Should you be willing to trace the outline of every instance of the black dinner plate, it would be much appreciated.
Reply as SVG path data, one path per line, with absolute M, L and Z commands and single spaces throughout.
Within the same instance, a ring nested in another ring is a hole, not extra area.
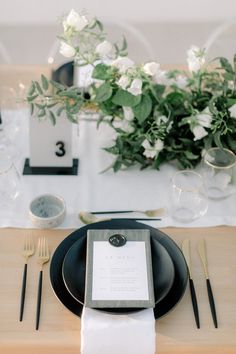
M 157 319 L 165 315 L 177 305 L 184 293 L 187 285 L 188 277 L 188 272 L 185 260 L 181 251 L 173 240 L 161 231 L 150 226 L 135 221 L 122 219 L 115 219 L 117 220 L 103 221 L 87 225 L 75 231 L 62 241 L 55 251 L 52 258 L 50 268 L 50 280 L 55 294 L 61 303 L 75 315 L 80 316 L 82 311 L 83 305 L 78 302 L 68 291 L 64 283 L 62 275 L 62 267 L 66 254 L 71 247 L 78 239 L 84 237 L 88 229 L 150 229 L 151 239 L 156 239 L 166 250 L 169 254 L 174 266 L 175 274 L 173 283 L 170 290 L 162 300 L 158 302 L 154 309 L 155 318 Z
M 74 298 L 81 303 L 84 304 L 85 288 L 86 258 L 86 247 L 87 241 L 86 232 L 85 234 L 74 243 L 65 256 L 62 268 L 62 276 L 67 289 Z M 152 264 L 154 284 L 154 292 L 156 304 L 164 298 L 169 291 L 174 281 L 175 272 L 173 263 L 167 251 L 156 239 L 152 237 L 151 240 Z M 114 312 L 125 313 L 140 310 L 137 308 L 108 308 L 103 311 L 110 312 Z

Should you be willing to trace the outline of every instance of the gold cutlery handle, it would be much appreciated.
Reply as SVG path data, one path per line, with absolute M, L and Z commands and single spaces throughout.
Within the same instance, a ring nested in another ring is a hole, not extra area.
M 205 241 L 204 239 L 202 240 L 200 240 L 198 244 L 198 252 L 203 266 L 204 272 L 206 279 L 209 279 L 208 268 L 206 252 L 206 248 Z

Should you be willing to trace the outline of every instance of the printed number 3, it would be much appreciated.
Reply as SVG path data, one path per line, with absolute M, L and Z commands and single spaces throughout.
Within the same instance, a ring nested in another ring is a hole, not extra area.
M 62 141 L 58 141 L 56 144 L 57 148 L 58 146 L 58 151 L 55 152 L 56 156 L 61 157 L 63 157 L 66 153 L 65 149 L 65 145 Z

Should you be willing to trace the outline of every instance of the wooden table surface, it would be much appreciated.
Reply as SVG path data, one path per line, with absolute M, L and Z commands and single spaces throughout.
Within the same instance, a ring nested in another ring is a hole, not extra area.
M 210 354 L 217 354 L 236 353 L 236 227 L 218 227 L 216 228 L 182 229 L 178 228 L 168 228 L 162 230 L 180 245 L 183 239 L 190 238 L 192 247 L 193 272 L 199 306 L 201 329 L 196 328 L 188 288 L 183 298 L 176 308 L 165 317 L 156 322 L 157 342 L 157 354 L 191 354 L 195 353 Z M 35 255 L 30 259 L 28 269 L 28 278 L 24 318 L 23 322 L 19 322 L 19 305 L 22 277 L 22 273 L 24 261 L 21 254 L 24 237 L 27 233 L 31 233 L 36 240 L 41 235 L 48 236 L 51 251 L 55 250 L 59 243 L 73 230 L 44 230 L 0 229 L 0 277 L 1 281 L 0 292 L 0 354 L 80 354 L 80 319 L 68 311 L 55 297 L 51 287 L 48 273 L 49 265 L 45 265 L 40 330 L 35 332 L 35 315 L 39 266 Z M 206 239 L 210 276 L 215 299 L 219 325 L 218 329 L 214 328 L 211 316 L 203 273 L 199 257 L 196 250 L 197 241 L 202 238 Z

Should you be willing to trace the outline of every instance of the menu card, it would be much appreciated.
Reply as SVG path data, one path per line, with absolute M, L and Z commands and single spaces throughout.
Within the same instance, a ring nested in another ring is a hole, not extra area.
M 150 241 L 150 234 L 149 230 L 142 230 L 88 230 L 87 241 L 87 254 L 86 277 L 85 300 L 85 306 L 93 308 L 128 308 L 147 308 L 155 306 L 152 269 Z

